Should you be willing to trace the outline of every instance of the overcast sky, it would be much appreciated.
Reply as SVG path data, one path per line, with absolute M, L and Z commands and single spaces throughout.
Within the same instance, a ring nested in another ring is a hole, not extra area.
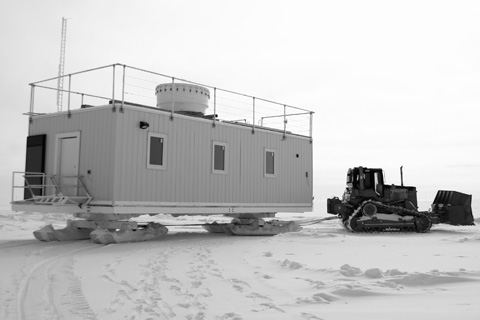
M 58 70 L 62 16 L 68 19 L 65 73 L 116 63 L 121 63 L 285 103 L 314 111 L 314 196 L 318 200 L 343 193 L 347 169 L 356 165 L 385 168 L 388 183 L 400 184 L 399 166 L 404 165 L 404 183 L 416 186 L 419 200 L 433 200 L 437 189 L 453 189 L 480 197 L 480 1 L 385 1 L 260 1 L 206 1 L 42 0 L 2 0 L 0 4 L 0 83 L 2 103 L 0 192 L 2 201 L 9 201 L 12 170 L 23 171 L 28 118 L 21 114 L 28 111 L 30 94 L 28 83 L 56 76 Z M 314 211 L 325 211 L 323 207 Z

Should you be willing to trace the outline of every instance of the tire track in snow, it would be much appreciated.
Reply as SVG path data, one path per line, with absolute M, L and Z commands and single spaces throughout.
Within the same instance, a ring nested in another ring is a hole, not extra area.
M 27 240 L 29 241 L 21 240 L 12 240 L 14 241 L 9 241 L 0 244 L 0 250 L 13 248 L 30 245 L 33 244 L 38 243 L 38 240 Z
M 55 263 L 49 266 L 47 273 L 51 281 L 48 282 L 48 296 L 52 301 L 51 305 L 55 308 L 56 312 L 60 317 L 60 319 L 67 319 L 71 320 L 78 319 L 96 319 L 96 317 L 90 308 L 86 298 L 83 293 L 80 280 L 74 273 L 74 256 L 69 256 L 60 264 Z
M 23 320 L 34 319 L 39 319 L 39 316 L 44 316 L 49 319 L 60 319 L 59 311 L 56 305 L 56 301 L 52 291 L 52 284 L 50 283 L 52 272 L 52 268 L 58 268 L 57 264 L 63 264 L 62 259 L 69 256 L 72 260 L 74 254 L 95 248 L 96 247 L 83 247 L 77 249 L 68 251 L 42 260 L 34 264 L 19 283 L 17 293 L 17 319 Z M 68 283 L 75 280 L 79 282 L 73 275 L 73 260 L 72 265 L 69 271 L 72 275 L 65 277 Z M 81 296 L 80 284 L 76 285 L 77 294 L 77 298 Z M 34 252 L 35 255 L 42 254 L 45 249 Z M 43 289 L 39 291 L 34 290 L 39 286 Z M 57 247 L 47 247 L 51 250 L 57 249 Z M 70 248 L 70 245 L 62 247 L 61 249 Z M 82 319 L 92 319 L 90 316 Z M 46 286 L 41 282 L 47 282 Z M 39 299 L 42 303 L 38 303 Z M 27 302 L 32 304 L 27 305 Z

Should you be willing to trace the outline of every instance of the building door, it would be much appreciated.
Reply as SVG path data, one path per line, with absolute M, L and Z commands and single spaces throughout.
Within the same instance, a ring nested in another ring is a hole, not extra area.
M 58 163 L 56 172 L 59 177 L 57 180 L 62 193 L 67 196 L 78 196 L 79 157 L 80 149 L 80 133 L 72 133 L 70 134 L 63 134 L 58 137 L 57 145 L 58 147 Z
M 25 172 L 26 187 L 24 191 L 24 199 L 30 199 L 34 196 L 42 196 L 44 193 L 43 186 L 45 182 L 43 176 L 41 175 L 45 173 L 45 161 L 46 139 L 46 134 L 39 135 L 29 136 L 27 138 L 26 161 Z M 37 187 L 28 188 L 27 185 L 35 186 Z

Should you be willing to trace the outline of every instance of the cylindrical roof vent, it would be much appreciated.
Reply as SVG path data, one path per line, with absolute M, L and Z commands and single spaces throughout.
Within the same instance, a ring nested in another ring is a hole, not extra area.
M 208 107 L 208 101 L 210 97 L 210 93 L 208 89 L 197 85 L 182 83 L 168 83 L 164 84 L 161 84 L 156 87 L 157 107 L 163 110 L 172 111 L 172 98 L 173 100 L 173 104 L 174 112 L 183 113 L 200 113 L 203 115 Z

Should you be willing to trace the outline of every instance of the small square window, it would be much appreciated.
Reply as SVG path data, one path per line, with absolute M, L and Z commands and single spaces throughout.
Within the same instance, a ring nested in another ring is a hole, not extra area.
M 152 169 L 165 169 L 165 159 L 166 141 L 166 137 L 163 135 L 152 133 L 148 133 L 147 164 L 147 168 Z
M 275 155 L 276 151 L 271 149 L 265 149 L 264 158 L 264 171 L 265 177 L 275 177 L 276 175 L 276 166 Z
M 228 147 L 227 143 L 213 142 L 213 151 L 212 160 L 213 158 L 212 171 L 214 173 L 221 173 L 225 174 L 227 170 L 227 151 Z

